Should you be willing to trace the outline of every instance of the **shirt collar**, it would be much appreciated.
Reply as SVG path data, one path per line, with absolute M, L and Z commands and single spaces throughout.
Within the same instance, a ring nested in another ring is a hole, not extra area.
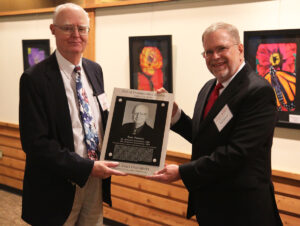
M 76 66 L 80 66 L 82 69 L 82 59 L 80 59 L 80 61 L 78 65 L 74 65 L 62 56 L 60 52 L 56 49 L 55 53 L 56 55 L 57 60 L 60 70 L 64 72 L 64 74 L 68 77 L 66 78 L 70 79 L 75 67 Z

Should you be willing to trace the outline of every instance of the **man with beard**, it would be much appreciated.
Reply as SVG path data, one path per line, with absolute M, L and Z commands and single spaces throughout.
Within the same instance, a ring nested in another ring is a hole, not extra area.
M 267 81 L 256 74 L 244 60 L 244 50 L 243 45 L 240 41 L 238 30 L 232 25 L 224 23 L 216 23 L 207 28 L 203 34 L 202 39 L 204 50 L 203 54 L 207 67 L 215 78 L 207 82 L 199 92 L 192 119 L 174 104 L 172 118 L 172 130 L 176 132 L 192 143 L 192 154 L 191 161 L 180 166 L 171 164 L 147 178 L 164 182 L 171 182 L 181 179 L 189 192 L 189 197 L 187 215 L 188 219 L 195 214 L 199 225 L 207 226 L 276 226 L 282 224 L 275 201 L 273 185 L 271 179 L 271 149 L 276 118 L 276 102 L 273 89 Z M 157 92 L 165 92 L 164 89 Z

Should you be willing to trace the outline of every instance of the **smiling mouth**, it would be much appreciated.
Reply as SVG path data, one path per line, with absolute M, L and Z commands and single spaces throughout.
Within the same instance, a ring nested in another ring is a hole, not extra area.
M 71 41 L 68 43 L 73 44 L 81 44 L 81 42 L 79 41 Z
M 218 62 L 220 63 L 216 63 L 212 64 L 213 68 L 218 68 L 224 66 L 226 62 Z

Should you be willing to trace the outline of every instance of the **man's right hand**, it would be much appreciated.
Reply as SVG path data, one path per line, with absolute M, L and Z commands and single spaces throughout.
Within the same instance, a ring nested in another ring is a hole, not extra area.
M 91 172 L 91 175 L 95 177 L 99 177 L 104 179 L 109 177 L 112 175 L 123 176 L 127 175 L 126 173 L 113 169 L 111 169 L 119 165 L 119 163 L 118 162 L 100 161 L 95 161 L 94 164 L 93 168 Z
M 174 100 L 173 104 L 172 115 L 173 118 L 178 110 L 178 106 L 176 102 Z M 158 89 L 155 91 L 158 93 L 168 93 L 168 91 L 162 87 Z

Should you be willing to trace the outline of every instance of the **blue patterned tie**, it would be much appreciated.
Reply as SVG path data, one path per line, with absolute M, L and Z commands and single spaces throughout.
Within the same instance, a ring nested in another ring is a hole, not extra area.
M 98 150 L 99 139 L 97 133 L 97 132 L 93 118 L 91 113 L 91 109 L 86 92 L 83 87 L 82 85 L 81 78 L 81 70 L 80 66 L 76 66 L 74 70 L 76 73 L 76 90 L 78 98 L 79 103 L 79 107 L 81 119 L 84 127 L 85 137 L 85 142 L 87 146 L 87 152 L 89 159 L 94 160 L 98 160 L 98 154 L 97 156 Z

